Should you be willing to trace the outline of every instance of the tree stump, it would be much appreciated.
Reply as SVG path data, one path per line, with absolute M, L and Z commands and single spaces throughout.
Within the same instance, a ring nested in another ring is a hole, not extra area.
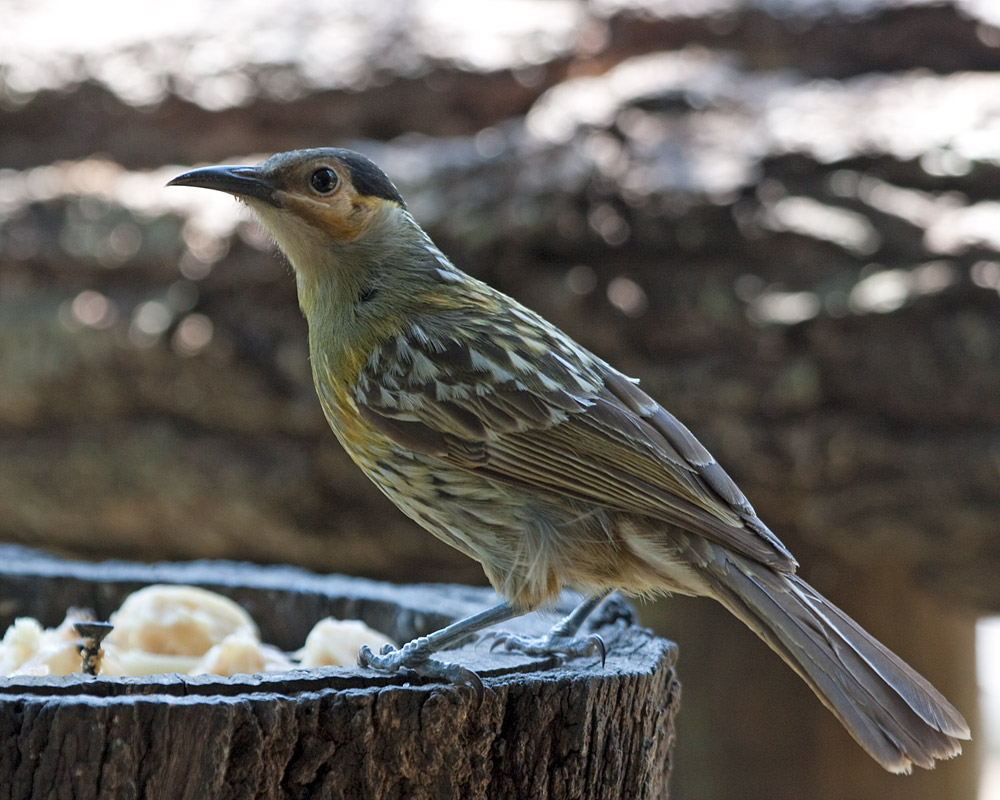
M 480 707 L 471 693 L 409 674 L 386 677 L 355 668 L 327 668 L 233 677 L 164 675 L 140 678 L 24 677 L 0 679 L 0 800 L 122 798 L 213 800 L 217 798 L 518 798 L 658 798 L 666 795 L 679 691 L 674 669 L 676 647 L 635 625 L 630 607 L 611 599 L 592 622 L 609 647 L 606 666 L 585 658 L 564 664 L 467 644 L 453 652 L 455 659 L 480 673 L 487 691 Z M 263 639 L 288 650 L 300 646 L 312 624 L 324 617 L 359 618 L 401 642 L 496 602 L 489 590 L 437 585 L 399 586 L 337 576 L 318 576 L 295 569 L 224 562 L 143 565 L 121 562 L 90 563 L 67 562 L 16 547 L 0 548 L 0 608 L 5 626 L 18 616 L 33 615 L 49 626 L 60 622 L 68 606 L 88 607 L 104 620 L 131 591 L 152 583 L 188 583 L 218 591 L 245 606 L 260 626 Z M 541 633 L 551 624 L 552 616 L 535 613 L 509 624 L 510 631 Z

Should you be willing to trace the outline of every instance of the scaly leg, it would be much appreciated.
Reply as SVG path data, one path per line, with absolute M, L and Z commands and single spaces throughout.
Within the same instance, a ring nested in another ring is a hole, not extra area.
M 402 668 L 409 668 L 421 675 L 453 683 L 465 684 L 472 688 L 481 704 L 483 693 L 482 682 L 476 673 L 457 664 L 442 661 L 432 657 L 433 653 L 452 646 L 467 636 L 490 626 L 506 621 L 523 614 L 523 610 L 504 602 L 491 608 L 457 621 L 426 636 L 415 638 L 398 649 L 385 645 L 378 656 L 366 645 L 361 647 L 358 658 L 360 666 L 391 674 Z
M 366 645 L 361 647 L 358 658 L 359 666 L 386 673 L 393 673 L 402 668 L 409 668 L 421 675 L 451 683 L 464 684 L 473 689 L 479 703 L 483 702 L 483 684 L 475 672 L 459 665 L 432 657 L 434 653 L 449 648 L 473 633 L 522 615 L 524 611 L 505 601 L 493 607 L 457 621 L 426 636 L 415 638 L 398 649 L 385 645 L 378 656 Z M 519 651 L 528 655 L 572 657 L 587 656 L 600 653 L 603 666 L 606 651 L 603 640 L 595 634 L 584 638 L 575 638 L 584 621 L 611 592 L 608 591 L 588 597 L 545 635 L 537 638 L 505 633 L 497 633 L 493 648 L 502 644 L 505 649 Z
M 570 658 L 600 654 L 603 667 L 606 656 L 606 649 L 603 639 L 596 634 L 586 637 L 575 636 L 586 619 L 603 601 L 610 594 L 609 590 L 587 597 L 571 612 L 542 637 L 529 637 L 506 633 L 496 634 L 491 650 L 501 645 L 507 650 L 515 650 L 529 655 L 546 656 L 556 655 Z

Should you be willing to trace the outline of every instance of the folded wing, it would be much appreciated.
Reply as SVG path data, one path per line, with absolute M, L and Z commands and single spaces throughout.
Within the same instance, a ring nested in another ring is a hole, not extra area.
M 359 377 L 354 397 L 361 414 L 380 432 L 404 448 L 441 460 L 445 464 L 525 487 L 534 492 L 553 493 L 657 519 L 703 537 L 781 571 L 794 571 L 796 563 L 779 539 L 759 520 L 741 491 L 688 429 L 638 388 L 635 383 L 542 322 L 544 329 L 531 328 L 532 338 L 512 334 L 506 342 L 493 332 L 470 330 L 462 340 L 441 340 L 418 325 L 374 353 Z

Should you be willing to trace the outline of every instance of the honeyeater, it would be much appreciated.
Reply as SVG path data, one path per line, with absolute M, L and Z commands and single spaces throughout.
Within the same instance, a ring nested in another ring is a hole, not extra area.
M 374 163 L 350 149 L 325 148 L 279 153 L 257 166 L 215 166 L 187 172 L 169 183 L 228 192 L 247 204 L 293 266 L 300 306 L 308 322 L 311 368 L 326 420 L 351 458 L 402 511 L 433 534 L 479 562 L 503 603 L 396 649 L 361 650 L 360 665 L 390 672 L 406 666 L 426 675 L 478 684 L 474 673 L 434 655 L 474 633 L 537 608 L 570 587 L 587 599 L 545 637 L 500 636 L 505 648 L 570 657 L 604 652 L 601 641 L 577 635 L 587 615 L 613 590 L 640 597 L 672 592 L 713 598 L 743 621 L 795 670 L 868 753 L 889 771 L 902 772 L 956 755 L 971 732 L 961 714 L 923 678 L 796 574 L 797 562 L 713 457 L 686 427 L 628 378 L 531 310 L 455 267 L 416 222 L 393 183 Z

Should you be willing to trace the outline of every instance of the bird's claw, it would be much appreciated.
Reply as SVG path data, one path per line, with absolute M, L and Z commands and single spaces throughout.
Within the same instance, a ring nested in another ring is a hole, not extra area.
M 471 690 L 475 698 L 477 708 L 482 705 L 485 694 L 485 690 L 481 679 L 475 672 L 458 664 L 439 660 L 431 656 L 431 650 L 425 639 L 418 638 L 398 649 L 388 644 L 382 646 L 379 656 L 375 654 L 368 645 L 363 645 L 360 649 L 358 657 L 359 666 L 386 674 L 393 674 L 402 669 L 408 669 L 422 676 L 450 684 L 465 687 Z
M 510 638 L 510 634 L 503 632 L 487 632 L 481 637 L 480 642 L 488 638 L 492 639 L 489 649 L 491 653 L 498 647 L 505 643 Z
M 550 633 L 541 637 L 529 637 L 503 632 L 491 633 L 492 640 L 490 651 L 502 646 L 504 650 L 515 651 L 533 656 L 556 657 L 562 660 L 581 657 L 588 657 L 599 653 L 602 669 L 606 664 L 607 649 L 601 636 L 594 634 L 584 637 L 562 636 Z

